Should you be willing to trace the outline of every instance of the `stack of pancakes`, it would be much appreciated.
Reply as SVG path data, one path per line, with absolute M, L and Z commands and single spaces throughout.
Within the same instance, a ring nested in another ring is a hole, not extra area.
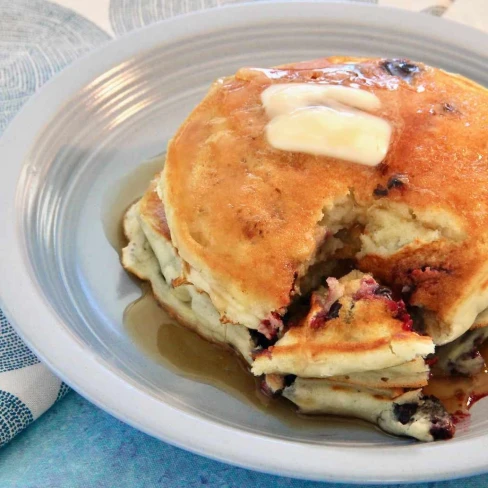
M 179 322 L 209 340 L 235 349 L 244 359 L 270 395 L 284 395 L 307 414 L 327 413 L 357 417 L 376 423 L 386 431 L 427 441 L 452 437 L 454 430 L 451 418 L 437 399 L 423 395 L 433 361 L 439 358 L 438 369 L 450 374 L 472 374 L 480 369 L 480 361 L 466 360 L 487 336 L 488 278 L 488 146 L 486 140 L 488 91 L 464 78 L 406 60 L 330 58 L 269 69 L 240 69 L 235 76 L 217 80 L 169 143 L 165 168 L 152 182 L 143 198 L 128 210 L 123 224 L 129 243 L 123 251 L 123 267 L 152 284 L 155 297 Z M 375 114 L 391 123 L 392 135 L 387 155 L 380 165 L 372 167 L 324 156 L 273 149 L 264 134 L 268 118 L 261 102 L 261 93 L 272 84 L 297 82 L 341 85 L 374 93 L 382 103 Z

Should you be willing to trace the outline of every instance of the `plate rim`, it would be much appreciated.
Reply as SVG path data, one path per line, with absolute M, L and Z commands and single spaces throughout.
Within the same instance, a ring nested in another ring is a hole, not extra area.
M 0 141 L 0 160 L 11 162 L 3 166 L 0 181 L 0 219 L 4 224 L 3 237 L 0 241 L 0 304 L 6 316 L 22 338 L 52 371 L 88 400 L 117 418 L 148 434 L 187 450 L 220 461 L 268 473 L 304 479 L 358 483 L 393 483 L 450 479 L 482 473 L 488 470 L 488 462 L 483 454 L 483 437 L 439 444 L 416 444 L 394 447 L 344 447 L 308 444 L 296 441 L 288 441 L 248 432 L 182 411 L 161 402 L 142 390 L 135 387 L 111 370 L 66 330 L 32 279 L 16 215 L 19 211 L 16 199 L 16 188 L 26 157 L 45 127 L 64 104 L 78 91 L 114 66 L 145 51 L 187 36 L 186 32 L 192 31 L 194 35 L 231 25 L 245 25 L 244 18 L 253 18 L 252 12 L 259 13 L 260 20 L 275 22 L 286 17 L 301 20 L 323 17 L 370 19 L 373 11 L 376 22 L 389 17 L 409 24 L 409 28 L 420 32 L 427 27 L 436 33 L 448 29 L 451 36 L 458 35 L 465 44 L 488 40 L 488 36 L 482 32 L 454 22 L 407 11 L 356 2 L 345 7 L 343 3 L 285 1 L 277 2 L 269 1 L 229 5 L 216 9 L 209 9 L 171 18 L 148 26 L 111 41 L 81 57 L 48 81 L 23 107 L 7 127 Z M 37 323 L 43 322 L 52 324 L 40 333 Z M 51 349 L 54 337 L 63 346 Z M 455 467 L 449 453 L 459 462 Z M 123 397 L 132 399 L 126 404 L 121 401 Z M 379 458 L 383 460 L 381 468 L 377 464 Z M 164 416 L 165 422 L 156 422 Z M 97 383 L 90 381 L 97 376 Z M 27 300 L 30 306 L 22 306 Z M 403 466 L 399 468 L 399 457 Z M 437 464 L 432 466 L 433 457 Z

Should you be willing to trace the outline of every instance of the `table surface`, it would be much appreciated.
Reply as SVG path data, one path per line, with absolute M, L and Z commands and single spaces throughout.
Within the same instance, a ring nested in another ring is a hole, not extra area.
M 0 452 L 0 488 L 90 488 L 94 487 L 141 488 L 162 487 L 169 488 L 203 487 L 236 488 L 339 488 L 347 485 L 320 483 L 266 475 L 212 461 L 171 446 L 138 431 L 119 421 L 96 407 L 72 391 Z M 409 485 L 413 488 L 467 488 L 488 486 L 488 476 L 484 475 L 455 481 Z
M 141 487 L 239 487 L 334 487 L 339 485 L 302 481 L 262 474 L 212 461 L 171 446 L 148 436 L 122 423 L 96 407 L 72 391 L 0 452 L 0 487 L 42 488 Z M 47 25 L 34 31 L 27 21 L 42 25 L 45 18 L 59 15 L 63 25 L 77 33 L 83 30 L 83 36 L 71 36 L 61 48 L 65 54 L 60 64 L 51 64 L 40 71 L 43 82 L 70 61 L 87 51 L 139 25 L 149 13 L 158 12 L 162 15 L 181 13 L 186 10 L 231 3 L 238 0 L 187 0 L 159 3 L 155 0 L 59 0 L 53 3 L 43 0 L 0 0 L 0 42 L 3 37 L 8 41 L 7 30 L 11 29 L 13 38 L 19 39 L 17 32 L 24 29 L 35 34 L 37 45 L 43 45 L 49 38 Z M 10 119 L 37 87 L 27 82 L 24 91 L 16 93 L 7 109 L 0 113 L 0 131 L 5 128 Z M 472 487 L 488 486 L 488 474 L 458 481 L 410 485 L 423 488 Z M 477 4 L 476 13 L 486 6 L 486 0 L 456 0 L 453 8 L 447 12 L 459 20 L 475 25 L 479 17 L 472 17 L 470 9 L 460 10 L 469 1 Z M 18 55 L 21 59 L 29 50 L 29 46 L 17 44 L 13 49 L 9 48 L 8 55 Z M 383 3 L 414 5 L 408 0 L 383 0 Z M 71 39 L 83 39 L 84 45 L 70 45 Z M 174 12 L 155 5 L 167 5 L 177 5 Z M 437 4 L 448 5 L 450 0 L 438 0 Z M 24 18 L 21 29 L 17 29 L 19 18 Z M 422 8 L 425 0 L 415 0 Z M 18 11 L 19 15 L 14 15 L 11 11 Z

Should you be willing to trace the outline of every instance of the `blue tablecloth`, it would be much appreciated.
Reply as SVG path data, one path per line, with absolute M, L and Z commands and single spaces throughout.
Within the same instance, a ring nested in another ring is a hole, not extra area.
M 168 445 L 131 428 L 91 404 L 75 393 L 71 392 L 0 452 L 0 488 L 151 488 L 155 487 L 174 488 L 200 487 L 219 488 L 347 488 L 346 485 L 319 483 L 266 475 L 212 461 Z M 412 488 L 467 488 L 488 486 L 488 476 L 478 476 L 467 479 L 447 482 L 415 484 Z
M 0 431 L 6 435 L 0 438 L 0 443 L 21 432 L 18 436 L 0 451 L 0 487 L 38 488 L 145 487 L 234 487 L 238 488 L 265 487 L 312 487 L 320 484 L 261 474 L 211 461 L 170 446 L 133 429 L 100 410 L 72 391 L 21 433 L 24 428 L 68 390 L 22 344 L 6 321 L 2 319 L 0 323 L 0 373 L 8 373 L 15 395 L 0 384 Z M 240 0 L 55 0 L 0 0 L 0 134 L 28 98 L 54 74 L 81 55 L 119 35 L 157 20 L 200 8 L 213 7 Z M 478 25 L 480 19 L 461 7 L 469 1 L 476 3 L 478 13 L 484 6 L 481 0 L 427 0 L 404 0 L 403 6 L 436 15 L 445 14 L 455 19 L 454 7 L 458 20 Z M 488 486 L 488 475 L 458 481 L 411 485 L 417 487 Z M 36 395 L 31 394 L 19 379 L 12 380 L 13 374 L 22 373 L 24 378 L 34 378 L 27 368 L 35 369 L 37 379 L 29 388 L 36 388 Z M 362 0 L 371 3 L 402 5 L 402 0 Z M 18 414 L 19 409 L 26 413 L 21 419 Z M 321 484 L 330 487 L 343 485 Z M 39 389 L 47 395 L 39 396 Z

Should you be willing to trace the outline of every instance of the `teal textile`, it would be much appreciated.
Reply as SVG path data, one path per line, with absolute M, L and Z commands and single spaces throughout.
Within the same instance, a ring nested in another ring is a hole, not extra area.
M 185 488 L 345 488 L 349 485 L 319 483 L 266 475 L 212 461 L 171 446 L 148 436 L 122 423 L 72 392 L 12 441 L 9 446 L 0 451 L 0 487 L 5 488 Z M 409 485 L 413 488 L 461 488 L 488 487 L 488 475 L 453 481 Z

